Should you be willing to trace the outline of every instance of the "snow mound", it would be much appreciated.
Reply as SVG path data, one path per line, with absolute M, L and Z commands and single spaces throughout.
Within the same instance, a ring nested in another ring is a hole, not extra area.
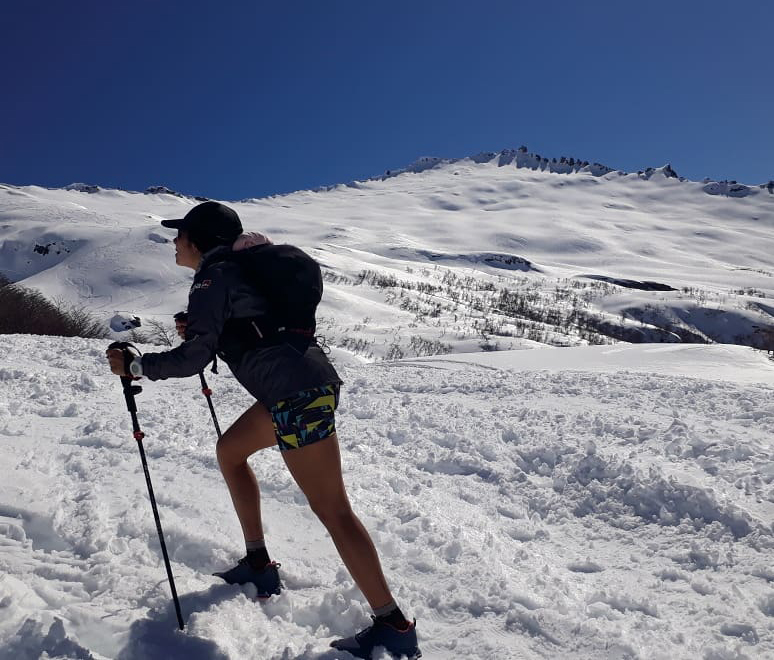
M 337 423 L 349 495 L 379 549 L 388 579 L 401 606 L 416 619 L 425 658 L 568 658 L 770 657 L 774 652 L 772 584 L 774 556 L 773 363 L 751 350 L 735 346 L 642 346 L 501 352 L 375 364 L 338 364 L 345 382 Z M 178 632 L 129 418 L 117 378 L 109 374 L 102 341 L 0 335 L 0 538 L 3 572 L 0 582 L 0 657 L 64 657 L 80 659 L 244 658 L 334 660 L 328 641 L 368 624 L 369 610 L 275 449 L 264 451 L 251 460 L 260 483 L 267 539 L 272 557 L 281 561 L 285 592 L 265 603 L 255 603 L 251 589 L 221 584 L 209 574 L 241 556 L 242 537 L 214 456 L 215 434 L 197 378 L 146 383 L 137 398 L 138 414 L 187 630 Z M 228 426 L 251 402 L 231 376 L 208 375 L 221 425 Z

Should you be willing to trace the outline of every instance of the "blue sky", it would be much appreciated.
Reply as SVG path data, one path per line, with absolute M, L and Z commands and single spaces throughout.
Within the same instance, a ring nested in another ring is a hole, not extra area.
M 0 34 L 3 98 L 0 107 L 0 182 L 62 186 L 75 181 L 136 190 L 159 184 L 190 194 L 235 200 L 360 179 L 404 166 L 421 156 L 459 157 L 523 145 L 547 157 L 571 156 L 630 171 L 671 162 L 679 174 L 694 179 L 708 177 L 758 183 L 774 179 L 774 87 L 771 83 L 773 11 L 767 2 L 626 1 L 552 2 L 427 0 L 359 1 L 217 1 L 47 2 L 15 0 L 4 5 Z

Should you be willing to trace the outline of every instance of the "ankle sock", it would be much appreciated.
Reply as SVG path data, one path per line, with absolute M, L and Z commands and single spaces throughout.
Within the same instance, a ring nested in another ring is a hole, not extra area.
M 247 541 L 246 546 L 247 558 L 250 565 L 256 570 L 260 570 L 266 567 L 271 561 L 269 557 L 268 552 L 265 546 L 265 543 L 263 539 L 255 541 Z
M 410 627 L 411 623 L 406 618 L 398 606 L 394 602 L 382 607 L 374 609 L 374 614 L 379 621 L 390 625 L 400 631 L 405 631 Z

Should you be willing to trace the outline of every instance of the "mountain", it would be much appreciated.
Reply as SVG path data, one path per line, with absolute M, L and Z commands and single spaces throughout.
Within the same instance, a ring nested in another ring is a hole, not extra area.
M 688 182 L 666 167 L 627 174 L 559 159 L 555 163 L 518 151 L 453 161 L 431 160 L 404 171 L 322 190 L 234 202 L 246 227 L 303 246 L 321 261 L 327 286 L 318 324 L 344 381 L 336 422 L 348 491 L 354 507 L 371 532 L 397 600 L 416 624 L 424 659 L 746 659 L 774 657 L 774 461 L 774 362 L 749 347 L 688 342 L 760 342 L 774 315 L 773 197 L 766 187 L 748 186 L 746 196 L 730 195 L 736 183 Z M 250 458 L 261 486 L 263 522 L 272 558 L 282 563 L 284 593 L 257 603 L 254 588 L 225 585 L 210 574 L 235 562 L 243 552 L 241 531 L 215 457 L 216 436 L 198 378 L 142 382 L 136 409 L 186 627 L 178 631 L 135 439 L 118 378 L 108 372 L 104 340 L 0 334 L 0 658 L 27 659 L 343 660 L 327 643 L 368 624 L 370 611 L 275 448 Z M 120 336 L 147 331 L 183 307 L 192 273 L 174 265 L 172 236 L 158 220 L 181 216 L 198 201 L 159 187 L 140 194 L 82 184 L 63 190 L 0 185 L 0 273 L 51 296 L 87 306 Z M 254 402 L 225 368 L 207 377 L 223 429 Z
M 730 182 L 694 182 L 679 177 L 670 166 L 627 173 L 572 158 L 549 159 L 522 148 L 457 160 L 424 159 L 398 172 L 330 188 L 234 202 L 246 228 L 267 233 L 277 242 L 293 242 L 309 250 L 323 265 L 327 290 L 320 312 L 320 330 L 331 344 L 367 359 L 477 350 L 616 342 L 721 342 L 767 347 L 774 318 L 774 253 L 771 242 L 774 196 L 766 186 L 743 186 Z M 141 194 L 79 185 L 62 190 L 0 185 L 0 273 L 48 295 L 88 307 L 108 320 L 117 314 L 169 323 L 172 314 L 184 306 L 190 273 L 174 266 L 172 232 L 159 226 L 160 218 L 180 217 L 198 201 L 158 186 Z

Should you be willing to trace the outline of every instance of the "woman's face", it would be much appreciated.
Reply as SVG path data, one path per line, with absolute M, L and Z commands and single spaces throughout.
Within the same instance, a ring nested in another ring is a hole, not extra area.
M 184 230 L 179 230 L 177 236 L 173 241 L 175 245 L 176 249 L 175 255 L 177 264 L 183 267 L 187 267 L 196 270 L 201 262 L 202 254 L 190 240 Z

